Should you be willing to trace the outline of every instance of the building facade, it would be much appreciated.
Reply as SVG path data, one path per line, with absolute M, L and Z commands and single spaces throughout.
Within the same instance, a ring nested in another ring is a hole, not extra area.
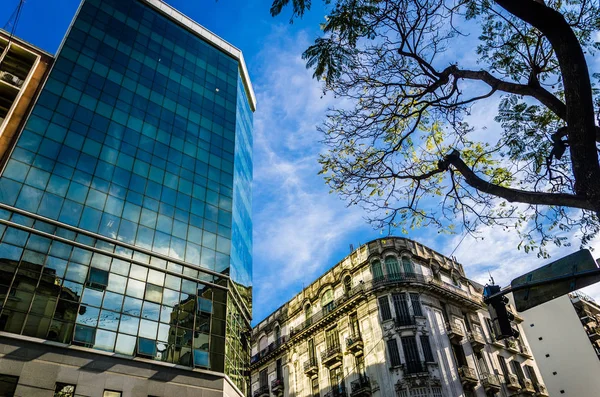
M 2 158 L 0 185 L 0 395 L 35 396 L 112 396 L 239 395 L 247 395 L 251 306 L 251 241 L 252 119 L 256 101 L 241 52 L 160 0 L 83 0 L 27 120 Z
M 387 238 L 373 241 L 360 247 L 255 327 L 252 336 L 251 380 L 253 397 L 283 396 L 288 397 L 324 396 L 329 397 L 389 396 L 408 397 L 509 396 L 548 395 L 524 337 L 499 342 L 495 340 L 488 313 L 482 302 L 482 286 L 467 279 L 461 265 L 416 242 L 403 238 Z
M 593 397 L 599 395 L 600 385 L 600 353 L 599 344 L 600 338 L 600 308 L 593 299 L 579 292 L 577 292 L 550 301 L 521 313 L 524 319 L 523 328 L 531 346 L 532 351 L 537 359 L 538 366 L 551 396 Z

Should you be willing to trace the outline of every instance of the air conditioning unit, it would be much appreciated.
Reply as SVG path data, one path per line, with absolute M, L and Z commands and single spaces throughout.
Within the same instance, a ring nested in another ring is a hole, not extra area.
M 1 79 L 10 83 L 18 87 L 21 87 L 24 82 L 22 79 L 20 79 L 16 76 L 8 72 L 0 72 L 0 77 Z

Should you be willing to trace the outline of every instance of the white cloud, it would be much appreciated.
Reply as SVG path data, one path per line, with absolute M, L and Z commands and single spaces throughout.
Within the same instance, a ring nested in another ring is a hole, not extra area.
M 327 108 L 334 104 L 335 99 L 329 95 L 322 98 L 321 84 L 314 80 L 301 57 L 301 53 L 310 44 L 306 34 L 302 32 L 291 35 L 289 26 L 277 26 L 265 41 L 265 47 L 258 57 L 259 70 L 264 72 L 254 78 L 258 104 L 254 122 L 254 287 L 254 318 L 258 320 L 295 295 L 302 286 L 310 283 L 327 268 L 333 265 L 333 255 L 348 239 L 349 234 L 362 227 L 366 228 L 362 210 L 349 208 L 336 196 L 329 194 L 322 177 L 318 176 L 319 166 L 317 162 L 318 154 L 322 149 L 321 136 L 316 127 L 324 118 Z

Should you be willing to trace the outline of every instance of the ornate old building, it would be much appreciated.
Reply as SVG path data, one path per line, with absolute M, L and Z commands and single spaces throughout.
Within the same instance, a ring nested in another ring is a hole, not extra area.
M 363 396 L 434 397 L 481 396 L 546 396 L 547 392 L 524 337 L 497 342 L 482 297 L 482 286 L 466 278 L 463 268 L 460 264 L 418 243 L 405 238 L 386 238 L 373 241 L 358 248 L 256 326 L 252 334 L 251 389 L 253 397 Z M 517 315 L 515 327 L 520 327 L 521 318 Z

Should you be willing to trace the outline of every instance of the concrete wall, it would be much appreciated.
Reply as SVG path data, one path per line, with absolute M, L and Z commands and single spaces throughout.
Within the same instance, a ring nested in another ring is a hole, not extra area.
M 596 355 L 594 350 L 569 297 L 566 295 L 521 313 L 524 320 L 522 329 L 525 333 L 549 392 L 550 396 L 597 397 L 600 393 L 600 361 Z
M 99 354 L 90 349 L 65 347 L 46 341 L 0 333 L 0 374 L 18 376 L 19 380 L 15 397 L 53 397 L 56 382 L 76 384 L 76 397 L 102 397 L 104 389 L 121 391 L 123 397 L 148 397 L 149 395 L 159 397 L 244 397 L 226 377 L 209 371 L 188 370 L 172 365 L 161 365 L 148 360 L 130 359 L 118 357 L 114 354 Z

